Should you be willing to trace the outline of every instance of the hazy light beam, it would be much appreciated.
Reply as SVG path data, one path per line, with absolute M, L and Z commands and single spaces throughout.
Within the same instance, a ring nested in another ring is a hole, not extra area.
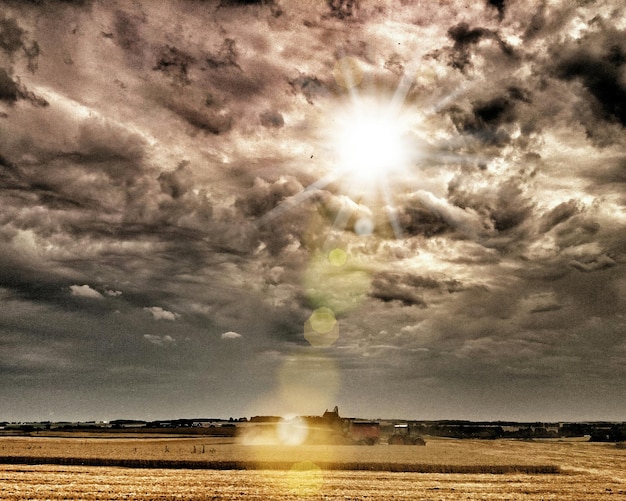
M 394 232 L 395 239 L 400 239 L 404 236 L 396 214 L 396 210 L 392 200 L 388 184 L 385 179 L 383 180 L 380 187 L 385 201 L 386 209 L 389 220 L 390 223 Z
M 330 173 L 325 176 L 312 183 L 299 193 L 290 197 L 268 212 L 257 221 L 257 225 L 261 226 L 273 220 L 285 212 L 306 200 L 315 194 L 316 191 L 324 188 L 338 178 L 337 173 Z
M 341 207 L 334 221 L 330 232 L 325 242 L 324 247 L 324 251 L 327 252 L 331 250 L 334 246 L 331 241 L 333 236 L 334 231 L 343 231 L 347 226 L 352 211 L 347 207 L 347 203 L 342 199 Z
M 415 78 L 414 76 L 419 63 L 419 58 L 416 56 L 413 60 L 407 67 L 404 72 L 392 98 L 389 105 L 389 113 L 392 117 L 397 114 L 402 106 L 413 84 Z

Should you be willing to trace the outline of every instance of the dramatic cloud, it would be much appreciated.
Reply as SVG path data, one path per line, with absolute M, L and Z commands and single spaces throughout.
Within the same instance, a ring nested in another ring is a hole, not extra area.
M 97 299 L 101 299 L 104 297 L 99 292 L 93 289 L 88 285 L 71 285 L 70 288 L 71 294 L 72 296 L 90 298 Z
M 0 0 L 0 332 L 1 420 L 240 415 L 290 413 L 317 414 L 338 404 L 346 414 L 380 417 L 547 420 L 623 419 L 626 408 L 614 395 L 624 394 L 626 183 L 626 11 L 620 0 L 572 1 L 485 0 L 480 2 L 272 1 L 92 2 Z
M 151 314 L 155 320 L 168 320 L 173 321 L 177 319 L 179 315 L 175 313 L 162 309 L 164 308 L 153 306 L 155 307 L 147 307 L 143 309 Z

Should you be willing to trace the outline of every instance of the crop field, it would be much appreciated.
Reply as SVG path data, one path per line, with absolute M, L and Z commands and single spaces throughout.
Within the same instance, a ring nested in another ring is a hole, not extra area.
M 0 437 L 0 500 L 100 500 L 117 499 L 140 500 L 286 500 L 309 499 L 353 501 L 378 500 L 583 500 L 626 499 L 626 450 L 615 445 L 584 442 L 534 441 L 427 440 L 427 447 L 378 445 L 374 446 L 292 446 L 248 445 L 225 439 L 206 437 L 180 438 Z M 81 458 L 86 462 L 107 460 L 116 465 L 122 460 L 135 460 L 134 467 L 80 465 Z M 60 462 L 64 459 L 78 460 L 71 464 L 41 464 L 48 462 Z M 152 461 L 147 469 L 140 461 Z

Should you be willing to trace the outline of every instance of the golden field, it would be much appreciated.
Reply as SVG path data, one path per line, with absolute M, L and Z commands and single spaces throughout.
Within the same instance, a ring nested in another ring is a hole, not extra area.
M 230 470 L 161 468 L 135 468 L 26 464 L 0 464 L 0 499 L 9 501 L 70 499 L 93 500 L 117 499 L 140 500 L 291 500 L 299 499 L 347 500 L 575 500 L 626 499 L 626 450 L 614 445 L 574 441 L 533 441 L 427 440 L 427 447 L 378 445 L 374 446 L 302 446 L 248 445 L 229 439 L 204 437 L 182 438 L 98 438 L 84 437 L 0 437 L 0 454 L 8 463 L 11 457 L 50 458 L 146 459 L 174 461 L 205 461 L 209 463 L 234 462 L 247 468 Z M 345 471 L 325 469 L 330 465 L 338 468 L 343 464 L 362 464 L 395 465 L 450 466 L 453 472 L 461 467 L 470 473 L 425 473 L 382 471 Z M 511 473 L 493 474 L 501 466 L 554 465 L 560 473 L 546 474 Z M 253 469 L 278 463 L 282 469 Z

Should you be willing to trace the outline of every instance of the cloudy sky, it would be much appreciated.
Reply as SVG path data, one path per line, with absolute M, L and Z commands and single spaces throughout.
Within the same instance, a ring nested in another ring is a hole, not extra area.
M 626 187 L 626 10 L 620 0 L 457 0 L 181 1 L 0 0 L 0 420 L 215 417 L 318 413 L 339 404 L 341 415 L 371 417 L 541 420 L 626 419 Z

